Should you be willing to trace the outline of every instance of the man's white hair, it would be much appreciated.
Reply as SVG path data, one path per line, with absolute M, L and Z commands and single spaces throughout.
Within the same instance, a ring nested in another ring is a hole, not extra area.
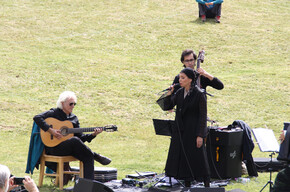
M 1 165 L 0 163 L 0 187 L 1 191 L 7 192 L 9 187 L 9 183 L 10 171 L 8 167 L 4 165 Z
M 77 98 L 74 92 L 70 91 L 64 91 L 64 92 L 60 94 L 59 98 L 56 104 L 57 104 L 57 108 L 63 109 L 62 104 L 64 102 L 68 99 L 73 98 L 75 99 L 75 102 L 77 102 Z

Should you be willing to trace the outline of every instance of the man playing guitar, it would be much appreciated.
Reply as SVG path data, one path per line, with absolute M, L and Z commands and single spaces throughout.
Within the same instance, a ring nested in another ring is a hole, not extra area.
M 58 156 L 73 156 L 83 162 L 84 166 L 84 178 L 94 180 L 94 160 L 95 160 L 103 165 L 107 165 L 111 163 L 111 159 L 101 155 L 94 152 L 88 147 L 84 143 L 85 141 L 90 142 L 99 134 L 104 130 L 101 128 L 96 128 L 93 133 L 89 134 L 78 133 L 74 133 L 74 136 L 68 139 L 61 142 L 57 145 L 52 147 L 45 145 L 45 150 L 46 154 Z M 77 101 L 77 98 L 74 92 L 68 91 L 64 91 L 59 97 L 57 104 L 57 108 L 53 108 L 37 115 L 33 119 L 36 124 L 40 127 L 42 131 L 50 133 L 51 140 L 61 140 L 64 136 L 62 135 L 60 130 L 56 129 L 45 120 L 49 118 L 54 118 L 60 121 L 70 121 L 73 127 L 70 128 L 79 128 L 79 121 L 76 115 L 72 113 Z M 56 170 L 56 166 L 51 166 L 50 169 Z

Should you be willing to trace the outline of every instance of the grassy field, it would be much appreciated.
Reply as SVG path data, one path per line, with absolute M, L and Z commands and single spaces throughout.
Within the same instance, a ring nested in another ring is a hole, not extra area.
M 54 106 L 59 94 L 65 90 L 75 91 L 78 97 L 78 104 L 73 112 L 78 115 L 82 127 L 103 126 L 109 124 L 117 124 L 119 131 L 115 133 L 103 133 L 88 145 L 92 149 L 113 159 L 110 167 L 118 168 L 118 180 L 136 171 L 154 171 L 162 174 L 165 165 L 170 138 L 155 135 L 152 118 L 173 119 L 175 114 L 163 112 L 155 102 L 160 95 L 156 94 L 170 85 L 175 75 L 183 68 L 179 60 L 182 49 L 191 48 L 197 52 L 203 48 L 207 51 L 203 68 L 223 81 L 225 88 L 221 91 L 209 88 L 208 92 L 215 96 L 208 98 L 208 116 L 212 119 L 217 120 L 220 126 L 226 126 L 238 119 L 245 121 L 253 128 L 266 127 L 273 129 L 277 138 L 285 122 L 290 120 L 289 100 L 289 71 L 290 7 L 287 1 L 278 0 L 250 1 L 224 1 L 222 9 L 221 23 L 217 24 L 209 18 L 205 24 L 199 20 L 196 1 L 160 0 L 101 0 L 97 1 L 81 0 L 5 0 L 0 0 L 0 75 L 0 144 L 1 148 L 0 163 L 8 165 L 13 173 L 18 176 L 24 175 L 33 116 Z M 232 182 L 227 186 L 226 190 L 239 188 L 250 192 L 258 192 L 269 179 L 269 173 L 261 173 L 246 184 Z M 47 177 L 41 191 L 50 191 L 55 190 Z M 257 145 L 253 153 L 253 157 L 268 157 L 269 153 L 261 153 Z M 38 183 L 38 170 L 31 176 Z

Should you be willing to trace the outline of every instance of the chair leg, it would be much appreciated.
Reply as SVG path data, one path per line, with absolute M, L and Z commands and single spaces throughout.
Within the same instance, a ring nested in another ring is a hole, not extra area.
M 63 182 L 64 172 L 63 174 L 64 170 L 64 162 L 60 161 L 62 162 L 59 162 L 59 170 L 58 168 L 59 174 L 58 173 L 59 177 L 59 189 L 62 190 L 63 190 Z
M 56 174 L 55 179 L 55 183 L 54 183 L 57 187 L 59 184 L 59 162 L 56 162 L 57 164 Z
M 79 169 L 80 173 L 79 176 L 80 178 L 84 178 L 84 168 L 83 163 L 81 160 L 79 165 L 80 167 L 80 171 Z
M 45 162 L 45 161 L 41 159 L 40 166 L 40 171 L 39 176 L 38 187 L 41 187 L 43 183 L 44 174 Z

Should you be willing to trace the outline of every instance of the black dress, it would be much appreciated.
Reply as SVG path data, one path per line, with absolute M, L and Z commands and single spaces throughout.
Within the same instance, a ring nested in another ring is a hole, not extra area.
M 200 91 L 199 89 L 195 88 L 189 92 L 189 93 L 184 99 L 184 88 L 180 88 L 176 93 L 165 99 L 164 103 L 167 109 L 172 109 L 175 105 L 177 106 L 175 120 L 177 125 L 175 130 L 172 130 L 172 136 L 166 164 L 165 171 L 166 175 L 178 179 L 190 181 L 195 179 L 196 180 L 210 178 L 210 171 L 207 157 L 206 153 L 206 149 L 204 144 L 199 148 L 196 147 L 196 140 L 198 136 L 204 138 L 206 137 L 207 131 L 206 125 L 207 113 L 207 107 L 205 94 Z

